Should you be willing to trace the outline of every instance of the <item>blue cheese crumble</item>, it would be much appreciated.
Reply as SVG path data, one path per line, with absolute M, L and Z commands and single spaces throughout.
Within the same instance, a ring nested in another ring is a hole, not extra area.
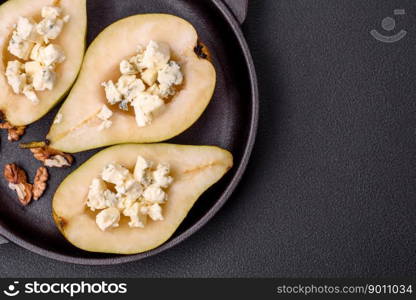
M 117 105 L 121 110 L 128 111 L 130 106 L 134 109 L 136 123 L 138 127 L 144 127 L 150 125 L 156 113 L 164 107 L 167 100 L 175 95 L 180 86 L 183 82 L 184 78 L 179 64 L 171 59 L 171 54 L 170 47 L 165 43 L 151 40 L 146 47 L 138 46 L 136 55 L 128 59 L 121 60 L 119 68 L 121 75 L 115 84 L 112 80 L 102 83 L 107 101 L 111 105 Z
M 162 206 L 169 199 L 166 190 L 172 184 L 173 179 L 170 175 L 170 169 L 169 164 L 163 163 L 157 164 L 138 155 L 133 173 L 118 163 L 112 162 L 107 164 L 102 170 L 99 177 L 94 178 L 90 184 L 87 197 L 86 205 L 92 212 L 99 211 L 96 216 L 96 221 L 97 225 L 102 231 L 119 226 L 119 222 L 123 216 L 129 218 L 128 226 L 132 228 L 144 228 L 149 218 L 153 221 L 160 221 L 164 220 Z
M 62 8 L 55 6 L 47 6 L 42 8 L 41 13 L 42 19 L 38 24 L 31 18 L 19 17 L 16 24 L 7 48 L 9 53 L 15 57 L 16 59 L 7 62 L 6 72 L 5 75 L 8 83 L 15 94 L 22 94 L 34 104 L 40 103 L 36 92 L 48 90 L 52 90 L 56 83 L 56 74 L 55 70 L 56 66 L 66 60 L 64 52 L 57 44 L 50 43 L 51 40 L 55 40 L 61 33 L 65 23 L 71 18 L 67 15 L 62 17 Z

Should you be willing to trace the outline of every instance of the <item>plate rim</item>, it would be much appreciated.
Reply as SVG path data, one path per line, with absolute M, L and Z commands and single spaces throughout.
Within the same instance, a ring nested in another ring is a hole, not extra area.
M 254 145 L 257 133 L 259 114 L 259 96 L 257 76 L 251 53 L 240 26 L 236 18 L 221 0 L 211 0 L 223 16 L 230 26 L 238 42 L 243 53 L 249 76 L 251 88 L 251 117 L 249 133 L 241 161 L 231 181 L 212 207 L 196 223 L 179 235 L 156 248 L 142 253 L 120 256 L 112 258 L 80 258 L 58 253 L 32 244 L 17 236 L 8 230 L 4 228 L 0 219 L 0 234 L 9 241 L 36 254 L 55 260 L 63 262 L 81 265 L 113 265 L 126 263 L 136 261 L 153 256 L 171 248 L 184 241 L 203 227 L 220 210 L 230 197 L 240 182 L 248 164 Z

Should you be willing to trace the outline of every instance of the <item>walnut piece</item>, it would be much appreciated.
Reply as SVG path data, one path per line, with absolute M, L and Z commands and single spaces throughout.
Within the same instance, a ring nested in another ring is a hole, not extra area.
M 70 164 L 65 157 L 61 155 L 55 155 L 50 158 L 44 160 L 44 165 L 50 167 L 67 167 L 71 166 L 71 162 Z
M 18 141 L 20 138 L 25 132 L 25 126 L 13 126 L 8 122 L 2 122 L 4 123 L 0 123 L 0 129 L 7 129 L 8 131 L 8 140 L 11 141 Z
M 7 164 L 4 169 L 4 175 L 5 179 L 9 182 L 9 188 L 13 190 L 17 193 L 20 203 L 25 206 L 29 204 L 32 198 L 32 185 L 27 182 L 27 176 L 24 170 L 20 168 L 15 164 Z
M 4 170 L 4 176 L 9 183 L 17 184 L 22 182 L 26 182 L 27 180 L 27 176 L 24 170 L 20 168 L 15 164 L 6 164 Z
M 70 155 L 66 153 L 52 149 L 48 147 L 36 147 L 38 148 L 34 148 L 30 149 L 36 159 L 43 162 L 45 166 L 52 167 L 68 167 L 72 165 L 73 161 L 73 157 Z
M 47 186 L 47 183 L 49 176 L 47 169 L 44 167 L 39 167 L 37 171 L 34 179 L 33 190 L 33 198 L 34 200 L 38 200 L 43 194 Z

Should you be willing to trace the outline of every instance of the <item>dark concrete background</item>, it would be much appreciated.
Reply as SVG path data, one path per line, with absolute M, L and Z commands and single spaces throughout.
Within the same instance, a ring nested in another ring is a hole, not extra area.
M 416 117 L 416 58 L 415 4 L 413 0 L 250 0 L 248 18 L 243 27 L 257 67 L 261 96 L 260 126 L 257 143 L 246 175 L 231 199 L 210 223 L 181 245 L 154 257 L 139 262 L 115 266 L 99 267 L 72 265 L 49 260 L 10 244 L 0 246 L 0 273 L 2 277 L 195 277 L 227 276 L 260 277 L 410 276 L 416 273 Z M 387 35 L 380 27 L 380 21 L 396 8 L 406 8 L 406 16 L 396 17 L 397 29 L 404 28 L 409 34 L 396 44 L 384 44 L 373 39 L 368 32 L 375 28 Z

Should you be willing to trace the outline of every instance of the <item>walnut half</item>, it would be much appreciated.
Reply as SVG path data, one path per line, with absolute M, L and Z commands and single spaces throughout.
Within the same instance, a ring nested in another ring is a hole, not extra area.
M 9 183 L 9 188 L 13 190 L 17 193 L 20 203 L 25 206 L 29 204 L 32 198 L 32 185 L 27 182 L 27 176 L 24 170 L 20 168 L 15 164 L 7 164 L 4 169 L 4 176 Z
M 30 149 L 36 159 L 43 162 L 45 166 L 52 167 L 68 167 L 72 165 L 73 161 L 73 157 L 70 155 L 66 153 L 52 149 L 46 146 L 44 147 L 40 147 L 32 148 Z
M 11 141 L 18 141 L 20 138 L 25 132 L 25 126 L 13 126 L 8 122 L 2 122 L 4 123 L 0 123 L 0 129 L 7 129 L 8 131 L 8 140 Z
M 38 200 L 43 194 L 47 186 L 47 183 L 49 176 L 47 169 L 44 167 L 39 167 L 37 171 L 34 179 L 33 190 L 33 198 L 34 200 Z

